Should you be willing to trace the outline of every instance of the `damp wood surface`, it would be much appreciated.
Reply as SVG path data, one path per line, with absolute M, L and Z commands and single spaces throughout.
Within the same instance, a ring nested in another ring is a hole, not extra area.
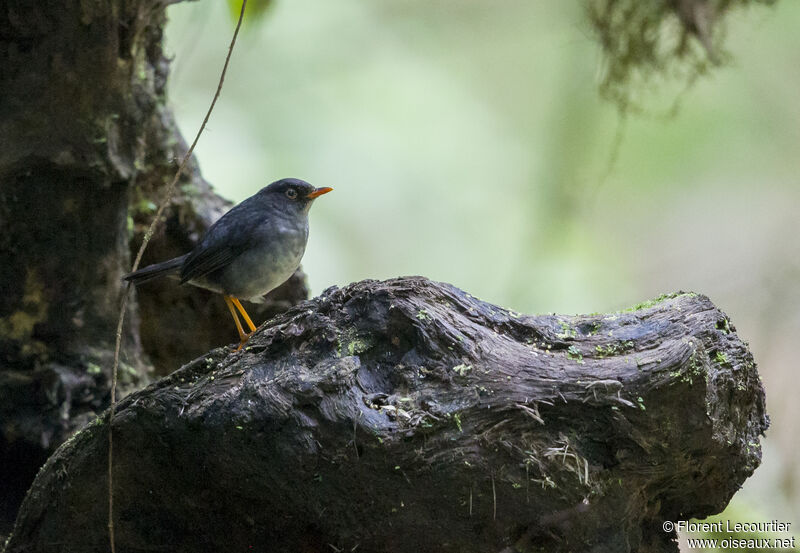
M 226 550 L 325 551 L 410 551 L 678 551 L 674 536 L 661 530 L 663 520 L 682 520 L 720 512 L 761 460 L 760 438 L 767 426 L 764 394 L 752 356 L 730 320 L 707 297 L 692 293 L 671 294 L 618 313 L 572 316 L 519 314 L 481 301 L 452 286 L 413 276 L 385 281 L 362 281 L 302 303 L 263 325 L 241 353 L 219 347 L 119 403 L 114 423 L 117 552 L 165 548 L 174 551 Z M 98 551 L 107 549 L 106 424 L 101 416 L 62 446 L 43 468 L 24 503 L 6 551 Z

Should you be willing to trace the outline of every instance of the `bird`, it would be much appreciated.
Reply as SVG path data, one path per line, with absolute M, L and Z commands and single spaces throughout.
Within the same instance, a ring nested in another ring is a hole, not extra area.
M 239 300 L 262 303 L 266 294 L 286 281 L 298 268 L 305 251 L 308 238 L 308 214 L 313 201 L 320 196 L 334 190 L 329 187 L 317 188 L 305 181 L 295 178 L 285 178 L 273 182 L 228 211 L 209 228 L 194 248 L 187 254 L 131 272 L 123 276 L 123 280 L 137 285 L 162 276 L 178 277 L 180 284 L 189 284 L 222 294 L 236 326 L 240 341 L 236 351 L 240 351 L 255 331 L 256 327 Z M 237 314 L 237 309 L 251 332 L 245 332 Z

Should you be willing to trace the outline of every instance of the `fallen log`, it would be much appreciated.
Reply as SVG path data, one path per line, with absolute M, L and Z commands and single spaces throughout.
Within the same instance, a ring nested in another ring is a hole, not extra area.
M 412 277 L 333 288 L 269 321 L 239 354 L 220 347 L 119 403 L 114 421 L 115 524 L 117 551 L 327 551 L 390 552 L 447 551 L 677 551 L 674 534 L 662 530 L 663 521 L 705 516 L 721 511 L 761 460 L 759 438 L 767 428 L 764 393 L 751 354 L 728 319 L 705 295 L 674 293 L 619 313 L 575 316 L 519 314 L 485 303 L 454 287 Z M 25 500 L 5 551 L 107 551 L 107 427 L 105 415 L 87 426 L 49 458 Z

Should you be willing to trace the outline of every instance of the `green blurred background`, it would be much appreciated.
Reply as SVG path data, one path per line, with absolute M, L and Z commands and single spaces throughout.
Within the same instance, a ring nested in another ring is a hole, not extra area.
M 454 284 L 483 299 L 524 313 L 613 311 L 666 292 L 684 290 L 706 294 L 731 317 L 740 335 L 750 343 L 765 385 L 772 426 L 765 441 L 763 464 L 732 502 L 727 518 L 791 521 L 795 536 L 800 525 L 799 404 L 794 357 L 800 336 L 800 215 L 800 2 L 790 0 L 733 13 L 728 22 L 728 46 L 733 61 L 682 94 L 683 82 L 654 90 L 648 115 L 627 117 L 622 136 L 616 107 L 599 99 L 597 85 L 601 57 L 579 3 L 506 0 L 503 5 L 479 0 L 340 0 L 336 2 L 276 1 L 262 17 L 245 25 L 232 60 L 222 96 L 196 151 L 204 176 L 224 195 L 238 202 L 278 177 L 295 176 L 336 190 L 316 203 L 312 213 L 310 242 L 303 263 L 314 293 L 356 280 L 418 274 Z M 225 2 L 182 3 L 169 8 L 168 50 L 174 57 L 169 93 L 181 130 L 189 138 L 195 134 L 213 94 L 234 25 Z M 681 108 L 674 118 L 664 115 L 678 95 Z

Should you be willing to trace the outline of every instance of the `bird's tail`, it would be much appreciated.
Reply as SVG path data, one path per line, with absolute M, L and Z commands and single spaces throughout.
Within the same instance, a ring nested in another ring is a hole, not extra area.
M 163 262 L 151 265 L 127 274 L 123 276 L 123 280 L 131 282 L 138 285 L 144 282 L 179 271 L 187 255 L 185 255 Z

